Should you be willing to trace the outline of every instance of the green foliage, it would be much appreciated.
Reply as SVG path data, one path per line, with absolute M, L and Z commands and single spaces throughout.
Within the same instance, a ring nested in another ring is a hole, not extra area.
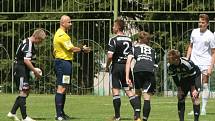
M 194 1 L 191 3 L 190 1 L 190 4 L 184 8 L 184 10 L 191 11 L 211 11 L 212 10 L 213 12 L 214 8 L 214 4 L 211 0 L 207 0 L 201 1 L 202 0 L 198 1 Z
M 0 20 L 6 20 L 8 17 L 9 16 L 1 15 L 0 16 Z
M 8 67 L 11 67 L 8 65 L 11 65 L 12 61 L 7 59 L 0 59 L 0 63 L 1 67 L 0 65 L 0 70 L 4 70 L 7 71 Z

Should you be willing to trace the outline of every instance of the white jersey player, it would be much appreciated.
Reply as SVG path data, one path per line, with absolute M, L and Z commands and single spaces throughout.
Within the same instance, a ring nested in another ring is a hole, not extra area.
M 208 81 L 213 69 L 215 57 L 215 42 L 213 33 L 209 30 L 207 28 L 209 23 L 209 19 L 208 15 L 204 14 L 200 14 L 199 17 L 199 28 L 193 30 L 191 34 L 190 40 L 190 44 L 188 48 L 187 57 L 189 59 L 193 61 L 195 65 L 196 65 L 199 67 L 202 74 L 202 86 L 203 90 L 202 97 L 202 104 L 201 115 L 206 115 L 206 105 L 208 100 L 209 94 L 209 90 Z

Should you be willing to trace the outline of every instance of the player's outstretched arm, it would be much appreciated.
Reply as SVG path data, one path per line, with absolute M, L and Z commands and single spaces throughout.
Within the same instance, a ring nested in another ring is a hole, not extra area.
M 73 52 L 81 52 L 88 53 L 92 50 L 90 48 L 85 45 L 82 47 L 72 47 L 70 50 Z
M 72 47 L 70 50 L 73 52 L 80 52 L 81 50 L 81 48 L 77 47 Z
M 91 48 L 86 46 L 85 44 L 82 48 L 82 51 L 85 53 L 89 53 L 91 50 Z

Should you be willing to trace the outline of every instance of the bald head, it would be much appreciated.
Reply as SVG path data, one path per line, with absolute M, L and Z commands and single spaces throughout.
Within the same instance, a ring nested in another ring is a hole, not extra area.
M 62 17 L 61 15 L 60 24 L 61 28 L 65 30 L 68 30 L 72 24 L 71 25 L 71 20 L 69 16 L 65 15 L 63 15 Z
M 60 23 L 64 23 L 66 21 L 70 20 L 70 17 L 66 15 L 62 15 L 64 16 L 61 16 Z

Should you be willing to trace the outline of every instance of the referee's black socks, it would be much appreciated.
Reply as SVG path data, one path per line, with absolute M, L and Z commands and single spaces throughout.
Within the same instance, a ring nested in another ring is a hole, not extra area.
M 62 112 L 63 106 L 63 94 L 59 93 L 56 93 L 55 97 L 55 101 L 56 109 L 57 117 L 60 117 Z
M 62 109 L 62 115 L 65 115 L 64 108 L 65 103 L 66 99 L 66 94 L 63 94 L 63 98 Z

